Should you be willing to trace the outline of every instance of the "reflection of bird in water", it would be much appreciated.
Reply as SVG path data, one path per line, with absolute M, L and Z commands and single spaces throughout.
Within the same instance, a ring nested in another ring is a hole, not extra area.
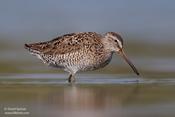
M 101 68 L 105 66 L 111 61 L 112 55 L 114 52 L 120 54 L 131 67 L 138 76 L 139 74 L 137 70 L 131 62 L 127 58 L 123 50 L 123 40 L 120 35 L 114 32 L 109 32 L 104 35 L 101 35 L 94 32 L 83 32 L 81 33 L 73 33 L 64 35 L 56 38 L 50 41 L 38 43 L 29 44 L 25 44 L 25 48 L 29 50 L 32 54 L 36 55 L 39 58 L 45 63 L 51 66 L 52 66 L 63 69 L 68 72 L 70 73 L 70 75 L 68 79 L 69 83 L 75 81 L 75 74 L 80 71 L 84 71 L 93 70 Z

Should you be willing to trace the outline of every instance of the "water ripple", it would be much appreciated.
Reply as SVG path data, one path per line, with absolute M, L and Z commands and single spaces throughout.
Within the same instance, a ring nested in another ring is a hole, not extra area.
M 175 78 L 158 79 L 154 78 L 146 78 L 134 77 L 130 75 L 120 75 L 112 74 L 114 75 L 108 74 L 80 74 L 76 76 L 76 84 L 162 84 L 175 85 Z M 65 74 L 10 74 L 7 75 L 0 75 L 0 84 L 41 84 L 39 85 L 46 84 L 64 84 L 68 84 L 67 79 L 68 76 Z

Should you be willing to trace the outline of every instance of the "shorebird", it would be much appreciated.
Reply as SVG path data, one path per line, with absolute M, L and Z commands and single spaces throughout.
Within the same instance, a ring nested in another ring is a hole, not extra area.
M 124 52 L 123 45 L 123 40 L 121 36 L 117 33 L 113 32 L 108 32 L 105 34 L 99 34 L 95 32 L 81 32 L 79 33 L 72 33 L 63 35 L 51 40 L 51 41 L 42 42 L 29 44 L 25 44 L 25 48 L 30 51 L 30 53 L 36 56 L 43 61 L 47 65 L 62 69 L 70 74 L 68 78 L 68 82 L 72 82 L 71 83 L 75 81 L 75 74 L 78 72 L 98 69 L 104 67 L 111 61 L 113 53 L 116 53 L 122 56 L 124 59 L 130 66 L 137 75 L 139 75 L 139 72 L 128 58 Z

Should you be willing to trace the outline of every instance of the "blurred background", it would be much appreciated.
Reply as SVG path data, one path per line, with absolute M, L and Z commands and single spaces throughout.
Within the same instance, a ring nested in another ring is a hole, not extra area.
M 30 114 L 26 117 L 46 117 L 51 116 L 60 117 L 64 116 L 79 117 L 138 117 L 175 117 L 175 54 L 175 0 L 68 0 L 0 0 L 0 95 L 0 115 L 4 117 L 8 116 L 3 113 L 7 111 L 3 108 L 11 108 L 20 107 L 25 108 Z M 48 67 L 35 57 L 30 55 L 28 51 L 24 49 L 24 44 L 50 40 L 61 35 L 74 32 L 84 32 L 86 31 L 92 31 L 100 33 L 105 33 L 111 31 L 120 33 L 124 40 L 124 45 L 125 51 L 130 59 L 141 73 L 141 77 L 137 83 L 138 78 L 127 64 L 117 55 L 113 56 L 112 62 L 106 67 L 100 70 L 82 73 L 77 75 L 77 85 L 68 85 L 67 80 L 67 74 L 60 70 Z M 17 114 L 12 117 L 20 117 Z
M 1 0 L 0 3 L 0 73 L 32 73 L 63 72 L 59 70 L 46 67 L 37 59 L 29 54 L 23 47 L 24 43 L 30 43 L 50 40 L 58 36 L 68 33 L 75 32 L 94 31 L 100 33 L 111 31 L 120 33 L 124 39 L 125 50 L 129 57 L 142 74 L 147 75 L 161 76 L 174 75 L 175 69 L 175 55 L 174 51 L 175 37 L 175 0 L 133 0 L 135 1 L 127 0 L 88 0 L 84 1 L 80 0 L 69 1 L 65 0 L 32 0 L 28 1 L 20 0 Z M 124 63 L 119 56 L 114 56 L 112 62 L 112 64 L 100 71 L 107 73 L 127 73 L 132 72 L 128 65 Z

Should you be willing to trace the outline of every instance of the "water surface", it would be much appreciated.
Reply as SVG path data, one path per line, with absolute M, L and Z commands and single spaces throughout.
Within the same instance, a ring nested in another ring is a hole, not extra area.
M 10 116 L 4 113 L 7 112 L 6 108 L 25 108 L 27 113 L 23 113 L 23 115 L 16 114 L 18 115 L 13 114 L 12 116 L 17 117 L 21 116 L 30 117 L 49 117 L 47 116 L 58 117 L 70 116 L 73 117 L 107 117 L 148 117 L 146 116 L 155 117 L 155 116 L 162 117 L 175 117 L 175 110 L 174 112 L 175 105 L 175 79 L 171 78 L 167 79 L 148 78 L 134 77 L 130 75 L 126 75 L 92 74 L 93 75 L 86 74 L 82 74 L 78 75 L 77 83 L 71 85 L 67 83 L 66 74 L 4 74 L 0 76 L 0 98 L 1 108 L 0 115 L 5 117 Z

